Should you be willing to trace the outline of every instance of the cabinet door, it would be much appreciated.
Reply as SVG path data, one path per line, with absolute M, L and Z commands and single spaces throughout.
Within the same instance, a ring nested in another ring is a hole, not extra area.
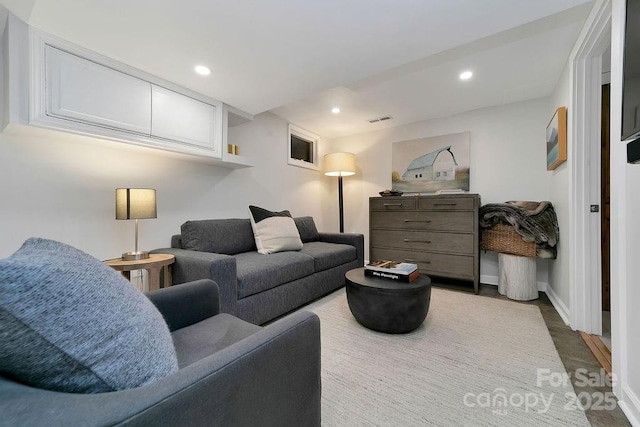
M 152 136 L 180 142 L 209 150 L 214 154 L 220 154 L 220 140 L 216 132 L 216 119 L 221 110 L 220 108 L 152 84 Z
M 149 135 L 151 127 L 151 84 L 142 80 L 47 45 L 45 49 L 46 65 L 46 115 L 140 134 Z

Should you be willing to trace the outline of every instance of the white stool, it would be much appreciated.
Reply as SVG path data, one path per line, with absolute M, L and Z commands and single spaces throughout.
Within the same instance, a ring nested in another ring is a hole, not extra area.
M 538 293 L 536 275 L 536 259 L 532 257 L 525 257 L 502 253 L 498 253 L 498 260 L 499 277 L 498 284 L 498 292 L 502 295 L 506 295 L 508 298 L 521 301 L 527 301 L 539 298 Z

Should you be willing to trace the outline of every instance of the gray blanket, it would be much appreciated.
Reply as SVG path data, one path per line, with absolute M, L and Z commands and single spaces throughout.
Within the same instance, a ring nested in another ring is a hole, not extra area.
M 497 224 L 513 225 L 516 232 L 521 235 L 525 242 L 536 242 L 536 251 L 537 257 L 555 259 L 557 255 L 557 245 L 559 238 L 559 229 L 556 215 L 551 202 L 546 201 L 538 202 L 516 201 L 510 201 L 503 203 L 486 204 L 480 208 L 480 227 L 484 229 L 490 228 Z

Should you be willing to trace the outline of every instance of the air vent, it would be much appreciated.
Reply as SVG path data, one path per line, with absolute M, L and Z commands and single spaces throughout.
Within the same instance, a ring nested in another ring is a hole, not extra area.
M 377 118 L 368 120 L 369 123 L 375 123 L 384 121 L 389 120 L 394 118 L 391 116 L 384 116 Z

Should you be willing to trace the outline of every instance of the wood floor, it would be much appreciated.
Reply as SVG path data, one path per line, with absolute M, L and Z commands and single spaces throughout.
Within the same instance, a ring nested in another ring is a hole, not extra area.
M 574 331 L 564 323 L 545 293 L 540 293 L 540 299 L 528 302 L 513 302 L 516 303 L 537 305 L 540 309 L 553 341 L 563 363 L 573 382 L 575 392 L 579 396 L 583 393 L 586 398 L 612 392 L 611 387 L 603 386 L 582 386 L 576 383 L 576 371 L 581 372 L 581 383 L 585 383 L 584 377 L 592 374 L 596 378 L 601 378 L 601 367 L 596 359 L 578 332 Z M 631 426 L 621 409 L 616 405 L 615 409 L 605 410 L 586 409 L 586 415 L 592 426 L 604 427 Z M 434 280 L 432 285 L 447 289 L 473 293 L 473 286 L 442 280 Z M 508 299 L 497 293 L 497 286 L 481 285 L 479 295 L 493 298 Z
M 580 331 L 579 334 L 601 366 L 603 367 L 608 374 L 612 374 L 612 357 L 611 353 L 609 349 L 602 341 L 598 336 L 590 334 L 585 333 Z

